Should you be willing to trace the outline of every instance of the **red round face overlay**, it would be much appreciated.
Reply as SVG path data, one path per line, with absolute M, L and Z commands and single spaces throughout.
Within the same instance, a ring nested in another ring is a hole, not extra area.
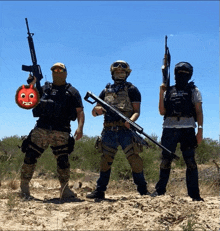
M 31 85 L 26 85 L 20 86 L 16 92 L 16 94 L 15 99 L 18 106 L 24 109 L 31 109 L 35 107 L 39 102 L 39 94 L 36 88 Z

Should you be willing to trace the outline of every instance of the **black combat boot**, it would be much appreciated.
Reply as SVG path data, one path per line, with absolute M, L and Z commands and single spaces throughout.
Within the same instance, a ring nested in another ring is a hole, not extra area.
M 140 194 L 141 195 L 150 195 L 150 193 L 147 188 L 147 182 L 145 180 L 143 172 L 140 173 L 136 173 L 132 172 L 133 177 L 134 181 L 134 182 L 137 186 L 137 190 Z
M 191 199 L 194 201 L 204 201 L 204 199 L 199 196 L 200 197 L 194 198 Z
M 97 189 L 95 190 L 89 194 L 86 195 L 86 198 L 93 199 L 104 199 L 105 197 L 105 193 L 102 191 L 98 191 Z

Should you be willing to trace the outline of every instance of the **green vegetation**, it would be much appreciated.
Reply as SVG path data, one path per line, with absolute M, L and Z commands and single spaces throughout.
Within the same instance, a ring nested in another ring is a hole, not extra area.
M 21 138 L 17 136 L 3 138 L 0 142 L 0 180 L 5 179 L 13 179 L 19 176 L 20 169 L 23 163 L 24 155 L 21 151 L 18 146 L 21 146 L 22 142 Z M 97 137 L 92 137 L 84 136 L 81 140 L 77 141 L 75 145 L 74 151 L 70 156 L 71 169 L 80 169 L 84 171 L 99 172 L 99 164 L 101 155 L 94 146 Z M 151 147 L 147 149 L 144 146 L 144 151 L 139 155 L 143 158 L 144 164 L 144 172 L 148 182 L 157 182 L 159 175 L 159 167 L 160 163 L 161 149 L 153 143 L 147 140 Z M 207 164 L 214 160 L 219 163 L 220 146 L 218 142 L 209 138 L 205 138 L 200 146 L 196 150 L 196 159 L 198 164 Z M 118 180 L 126 180 L 132 177 L 130 166 L 121 148 L 119 146 L 112 168 L 112 172 L 111 179 Z M 51 177 L 56 177 L 56 160 L 53 155 L 50 148 L 48 148 L 39 160 L 36 169 L 39 175 L 45 175 L 49 173 Z M 181 157 L 179 161 L 172 165 L 172 168 L 184 168 L 185 164 L 180 151 L 179 144 L 177 147 L 176 153 Z M 153 139 L 158 141 L 158 137 L 152 134 Z M 83 176 L 79 174 L 78 177 Z

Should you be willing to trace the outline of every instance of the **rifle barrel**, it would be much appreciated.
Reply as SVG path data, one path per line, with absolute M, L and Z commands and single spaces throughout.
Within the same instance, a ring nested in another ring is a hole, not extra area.
M 25 18 L 27 29 L 28 32 L 26 33 L 29 35 L 31 35 L 29 29 L 28 22 L 27 18 Z
M 167 38 L 168 38 L 166 34 L 165 39 L 165 55 L 167 52 Z

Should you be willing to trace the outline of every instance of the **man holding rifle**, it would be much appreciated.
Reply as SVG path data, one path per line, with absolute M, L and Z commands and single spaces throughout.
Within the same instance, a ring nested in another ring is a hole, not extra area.
M 46 149 L 50 146 L 57 161 L 57 172 L 61 187 L 60 190 L 60 198 L 74 198 L 75 196 L 74 192 L 70 190 L 68 184 L 70 176 L 70 169 L 69 156 L 74 148 L 75 140 L 79 139 L 83 136 L 84 116 L 83 106 L 80 93 L 71 84 L 66 82 L 67 74 L 67 69 L 65 65 L 59 62 L 54 64 L 51 68 L 53 81 L 52 83 L 46 82 L 44 86 L 41 87 L 40 81 L 43 77 L 40 66 L 38 65 L 33 40 L 33 33 L 30 33 L 27 18 L 25 18 L 28 32 L 28 42 L 33 65 L 29 66 L 23 65 L 21 70 L 31 72 L 27 81 L 29 85 L 35 85 L 35 83 L 40 96 L 40 102 L 33 110 L 34 117 L 39 117 L 35 127 L 30 133 L 27 138 L 23 141 L 21 149 L 25 155 L 24 162 L 21 169 L 21 180 L 20 185 L 21 191 L 21 195 L 27 198 L 30 198 L 30 193 L 29 184 L 32 178 L 38 160 Z M 73 137 L 70 135 L 71 131 L 71 121 L 75 121 L 77 118 L 78 126 Z
M 25 154 L 24 162 L 21 169 L 21 180 L 20 187 L 22 196 L 26 197 L 30 197 L 29 183 L 31 180 L 38 160 L 46 149 L 50 146 L 57 161 L 57 168 L 58 178 L 61 186 L 60 191 L 60 198 L 75 198 L 74 192 L 69 188 L 68 184 L 70 177 L 70 171 L 69 154 L 73 151 L 75 140 L 79 140 L 83 136 L 84 116 L 83 106 L 80 94 L 77 89 L 70 84 L 66 82 L 67 74 L 67 67 L 62 63 L 55 63 L 51 68 L 53 80 L 52 84 L 47 81 L 41 89 L 40 102 L 33 110 L 34 117 L 40 117 L 37 121 L 36 125 L 22 145 L 22 150 Z M 77 119 L 78 125 L 73 138 L 70 134 L 71 130 L 70 122 L 76 120 Z M 34 75 L 30 84 L 34 85 L 37 79 Z
M 195 201 L 202 201 L 204 200 L 200 197 L 198 181 L 198 172 L 197 165 L 195 161 L 195 148 L 201 143 L 203 136 L 203 122 L 202 99 L 200 92 L 193 82 L 189 82 L 193 73 L 193 68 L 191 64 L 187 62 L 180 62 L 175 65 L 174 73 L 175 75 L 175 85 L 171 87 L 164 82 L 160 87 L 159 100 L 159 113 L 164 116 L 163 131 L 161 142 L 161 144 L 174 153 L 179 142 L 183 157 L 187 167 L 186 172 L 186 180 L 188 195 Z M 166 186 L 168 182 L 170 173 L 172 159 L 164 149 L 162 155 L 162 161 L 160 165 L 160 175 L 159 180 L 155 187 L 156 191 L 150 195 L 153 197 L 166 194 Z M 163 75 L 168 65 L 165 63 L 162 67 Z M 198 125 L 198 131 L 195 136 L 196 121 Z M 163 76 L 163 80 L 165 79 L 167 84 L 167 76 Z
M 129 130 L 130 124 L 121 120 L 121 118 L 115 114 L 110 112 L 106 113 L 106 111 L 98 102 L 92 111 L 93 116 L 98 116 L 104 114 L 104 128 L 102 132 L 101 138 L 98 143 L 98 145 L 102 154 L 101 159 L 100 174 L 95 191 L 87 195 L 87 198 L 96 199 L 94 198 L 104 199 L 111 172 L 111 167 L 118 147 L 120 144 L 131 166 L 134 182 L 137 186 L 137 191 L 142 195 L 149 195 L 147 188 L 147 184 L 144 177 L 143 170 L 143 162 L 139 154 L 140 145 L 137 140 L 136 141 L 131 130 Z M 114 84 L 107 84 L 106 88 L 101 93 L 99 97 L 110 105 L 117 109 L 132 121 L 136 121 L 140 114 L 141 95 L 138 89 L 132 84 L 126 81 L 132 70 L 130 68 L 129 64 L 122 60 L 118 60 L 111 65 L 110 70 Z

